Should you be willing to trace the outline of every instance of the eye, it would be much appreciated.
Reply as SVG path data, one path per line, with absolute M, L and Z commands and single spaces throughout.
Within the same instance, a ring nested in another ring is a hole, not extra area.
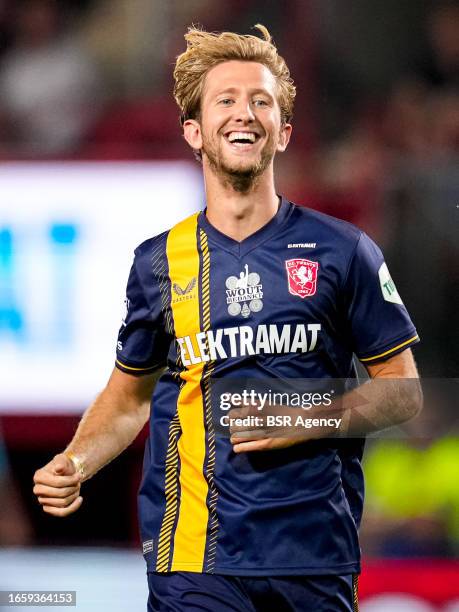
M 253 104 L 256 106 L 268 106 L 268 104 L 266 100 L 262 99 L 254 99 Z
M 232 99 L 226 98 L 219 100 L 218 104 L 220 104 L 224 106 L 228 106 L 232 103 Z

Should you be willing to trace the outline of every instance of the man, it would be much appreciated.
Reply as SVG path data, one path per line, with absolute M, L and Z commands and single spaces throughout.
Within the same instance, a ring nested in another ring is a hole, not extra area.
M 357 227 L 295 205 L 275 195 L 273 157 L 286 149 L 292 132 L 291 119 L 295 90 L 286 66 L 263 26 L 257 26 L 264 39 L 225 32 L 218 35 L 190 29 L 186 36 L 188 50 L 178 58 L 174 74 L 185 139 L 203 164 L 207 209 L 138 247 L 127 287 L 128 312 L 119 334 L 116 366 L 106 388 L 86 412 L 68 448 L 35 474 L 35 492 L 46 513 L 64 517 L 81 507 L 80 485 L 131 443 L 148 418 L 155 371 L 167 365 L 157 385 L 151 403 L 150 432 L 139 499 L 141 533 L 150 589 L 149 610 L 251 611 L 256 610 L 352 610 L 356 604 L 356 575 L 360 570 L 357 531 L 362 511 L 363 483 L 361 467 L 362 441 L 330 439 L 318 426 L 301 435 L 273 435 L 271 430 L 231 431 L 231 437 L 216 435 L 211 377 L 225 380 L 233 376 L 284 379 L 354 379 L 353 353 L 365 364 L 371 378 L 418 378 L 410 348 L 419 338 L 392 282 L 379 249 Z M 417 382 L 413 394 L 393 381 L 386 390 L 368 383 L 364 406 L 353 390 L 320 414 L 339 415 L 339 434 L 359 434 L 409 419 L 421 405 Z

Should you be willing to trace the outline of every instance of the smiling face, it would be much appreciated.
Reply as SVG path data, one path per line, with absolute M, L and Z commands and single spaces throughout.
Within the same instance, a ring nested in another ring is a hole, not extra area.
M 259 63 L 232 60 L 217 65 L 208 72 L 205 79 L 201 103 L 200 121 L 188 120 L 184 125 L 186 139 L 193 148 L 202 150 L 203 164 L 225 181 L 229 180 L 234 187 L 243 186 L 243 192 L 271 165 L 276 152 L 286 150 L 292 127 L 288 124 L 281 124 L 281 116 L 277 96 L 277 87 L 275 78 L 267 67 Z

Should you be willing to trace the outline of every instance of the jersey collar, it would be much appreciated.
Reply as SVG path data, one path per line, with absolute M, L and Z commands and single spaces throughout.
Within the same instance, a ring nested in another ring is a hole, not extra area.
M 273 236 L 280 228 L 289 217 L 293 209 L 293 204 L 281 196 L 278 196 L 281 198 L 280 205 L 277 212 L 272 219 L 258 230 L 240 242 L 224 234 L 214 227 L 208 220 L 206 215 L 207 207 L 198 215 L 198 224 L 204 230 L 207 235 L 209 240 L 217 244 L 223 249 L 232 253 L 239 257 L 243 256 Z

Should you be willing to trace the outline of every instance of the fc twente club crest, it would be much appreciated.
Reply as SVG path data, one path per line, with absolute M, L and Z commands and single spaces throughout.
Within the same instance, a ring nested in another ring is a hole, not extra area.
M 304 259 L 293 259 L 285 261 L 288 279 L 289 292 L 293 295 L 299 296 L 301 298 L 311 297 L 316 293 L 317 287 L 317 278 L 319 263 Z

